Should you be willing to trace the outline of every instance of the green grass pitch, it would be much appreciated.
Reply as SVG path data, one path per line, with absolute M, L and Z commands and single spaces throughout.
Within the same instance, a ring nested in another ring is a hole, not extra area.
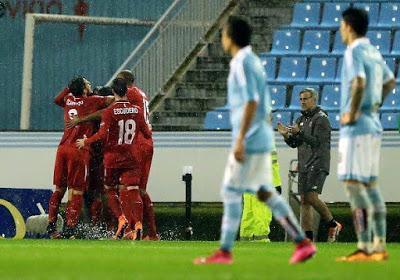
M 235 263 L 231 266 L 212 265 L 208 266 L 192 266 L 192 258 L 201 255 L 206 255 L 214 250 L 218 246 L 218 242 L 158 242 L 98 241 L 74 240 L 0 240 L 0 279 L 5 280 L 34 280 L 93 279 L 98 280 L 129 279 L 277 279 L 400 279 L 400 244 L 389 244 L 390 260 L 384 263 L 363 263 L 351 264 L 334 262 L 335 257 L 349 253 L 355 248 L 355 244 L 318 244 L 318 254 L 310 261 L 304 264 L 296 265 L 289 265 L 288 260 L 293 248 L 291 243 L 258 243 L 238 242 L 235 248 Z

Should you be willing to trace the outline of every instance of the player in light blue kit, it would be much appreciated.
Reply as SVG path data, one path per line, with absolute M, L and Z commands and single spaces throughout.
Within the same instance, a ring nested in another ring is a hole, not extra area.
M 385 261 L 388 257 L 386 250 L 386 206 L 377 183 L 379 168 L 380 149 L 382 130 L 378 110 L 384 98 L 396 86 L 393 74 L 385 63 L 380 53 L 369 41 L 365 36 L 368 29 L 368 16 L 365 10 L 350 8 L 342 13 L 343 18 L 340 28 L 342 39 L 347 46 L 344 56 L 342 71 L 341 100 L 341 122 L 339 148 L 338 176 L 343 183 L 349 198 L 352 211 L 355 229 L 358 240 L 357 251 L 347 256 L 339 258 L 338 261 L 352 262 L 367 261 Z M 371 230 L 374 235 L 372 246 Z
M 229 264 L 233 262 L 231 251 L 236 238 L 241 218 L 242 208 L 242 196 L 243 192 L 256 193 L 259 199 L 269 206 L 277 220 L 294 240 L 297 245 L 289 263 L 297 263 L 305 261 L 313 256 L 316 251 L 315 246 L 306 238 L 289 206 L 276 191 L 272 184 L 272 167 L 271 154 L 274 141 L 274 134 L 269 121 L 270 107 L 270 97 L 266 82 L 266 77 L 260 60 L 253 52 L 250 46 L 251 27 L 244 19 L 237 17 L 230 17 L 222 32 L 222 43 L 224 50 L 233 57 L 230 63 L 230 71 L 228 79 L 228 102 L 230 107 L 232 130 L 232 151 L 229 157 L 225 172 L 222 190 L 222 197 L 224 205 L 224 211 L 221 232 L 221 247 L 214 254 L 208 257 L 201 257 L 194 260 L 194 264 L 205 264 L 216 263 Z

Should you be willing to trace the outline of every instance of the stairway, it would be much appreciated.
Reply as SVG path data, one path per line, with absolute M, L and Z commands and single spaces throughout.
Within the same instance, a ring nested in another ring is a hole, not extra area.
M 215 38 L 212 43 L 209 43 L 180 81 L 175 87 L 171 95 L 167 98 L 163 102 L 152 115 L 151 119 L 154 131 L 196 131 L 203 130 L 204 119 L 207 112 L 217 107 L 225 106 L 226 102 L 226 81 L 228 74 L 230 57 L 223 53 L 220 41 L 219 33 Z M 256 53 L 269 51 L 272 41 L 273 31 L 280 26 L 290 23 L 293 4 L 297 1 L 289 0 L 242 0 L 237 13 L 248 18 L 253 27 L 253 38 L 252 43 L 253 49 Z

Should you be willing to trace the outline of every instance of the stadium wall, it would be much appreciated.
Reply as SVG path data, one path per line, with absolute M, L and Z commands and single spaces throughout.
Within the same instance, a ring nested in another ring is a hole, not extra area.
M 230 140 L 230 132 L 160 132 L 155 134 L 155 154 L 149 182 L 149 190 L 155 202 L 180 202 L 185 200 L 184 184 L 181 180 L 183 166 L 193 166 L 193 201 L 206 202 L 220 201 L 219 191 L 226 159 L 229 152 Z M 0 188 L 19 188 L 52 189 L 53 167 L 57 145 L 61 135 L 60 133 L 22 133 L 2 132 L 0 136 Z M 381 184 L 385 199 L 389 202 L 400 202 L 400 193 L 397 188 L 400 180 L 400 172 L 398 172 L 398 160 L 400 156 L 400 135 L 396 132 L 385 132 L 382 146 L 381 167 Z M 337 202 L 348 201 L 336 177 L 337 149 L 338 134 L 334 132 L 332 139 L 332 147 L 331 175 L 328 177 L 322 198 L 328 202 Z M 296 158 L 296 150 L 288 148 L 277 134 L 277 146 L 284 190 L 286 191 L 289 166 L 291 160 Z
M 54 130 L 62 128 L 61 111 L 53 105 L 53 97 L 67 85 L 69 80 L 75 75 L 82 74 L 92 81 L 93 85 L 103 85 L 111 76 L 138 43 L 144 38 L 150 27 L 122 26 L 103 26 L 51 23 L 42 23 L 37 26 L 35 34 L 32 101 L 31 122 L 31 130 Z M 173 0 L 117 0 L 51 0 L 0 0 L 0 92 L 1 99 L 0 108 L 3 118 L 0 124 L 0 130 L 19 130 L 24 40 L 25 14 L 29 12 L 74 15 L 102 16 L 106 17 L 135 18 L 152 21 L 156 21 L 171 4 Z

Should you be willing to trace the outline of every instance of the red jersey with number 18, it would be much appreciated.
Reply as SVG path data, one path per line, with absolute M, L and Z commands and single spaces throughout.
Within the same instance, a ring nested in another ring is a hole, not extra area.
M 134 105 L 127 101 L 117 101 L 106 109 L 103 113 L 102 118 L 102 122 L 100 126 L 100 130 L 94 135 L 86 140 L 86 144 L 90 144 L 99 140 L 104 140 L 104 168 L 131 168 L 138 161 L 135 157 L 134 148 L 138 134 L 142 133 L 145 138 L 151 138 L 151 132 L 144 119 L 143 112 L 140 107 Z
M 147 124 L 150 124 L 149 109 L 149 103 L 148 99 L 146 95 L 141 89 L 136 86 L 128 87 L 128 91 L 126 95 L 129 101 L 133 104 L 138 106 L 143 110 L 144 114 L 144 119 Z M 141 144 L 142 145 L 153 146 L 153 142 L 152 137 L 148 138 L 146 138 L 141 135 L 139 135 L 139 140 L 138 140 Z

